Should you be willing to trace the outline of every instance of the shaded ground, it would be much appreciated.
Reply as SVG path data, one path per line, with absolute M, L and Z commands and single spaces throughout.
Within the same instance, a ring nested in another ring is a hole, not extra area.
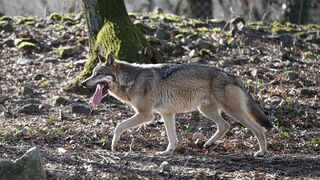
M 233 37 L 223 22 L 210 21 L 206 22 L 167 15 L 131 15 L 136 25 L 142 29 L 151 43 L 162 52 L 167 62 L 188 63 L 201 63 L 218 67 L 238 75 L 242 78 L 250 93 L 259 103 L 276 127 L 267 132 L 269 152 L 265 158 L 257 158 L 251 157 L 258 148 L 257 143 L 251 132 L 237 123 L 226 117 L 232 126 L 231 131 L 214 146 L 207 150 L 201 149 L 204 143 L 217 128 L 213 123 L 196 112 L 177 115 L 177 124 L 180 143 L 173 156 L 163 157 L 155 157 L 154 153 L 165 149 L 167 142 L 163 125 L 158 116 L 153 123 L 127 132 L 122 137 L 119 147 L 119 152 L 114 153 L 110 152 L 110 143 L 112 131 L 117 122 L 133 115 L 132 109 L 107 96 L 104 103 L 95 109 L 91 116 L 86 115 L 91 111 L 88 105 L 89 96 L 71 94 L 63 91 L 62 87 L 80 71 L 87 55 L 87 34 L 82 16 L 73 16 L 61 18 L 52 16 L 45 19 L 38 19 L 21 17 L 7 18 L 0 18 L 0 62 L 3 66 L 0 70 L 0 158 L 16 159 L 31 147 L 37 145 L 41 149 L 45 165 L 51 178 L 70 176 L 76 179 L 92 177 L 129 179 L 142 178 L 178 179 L 251 178 L 263 179 L 286 178 L 295 179 L 320 177 L 320 106 L 319 102 L 320 80 L 319 25 L 300 26 L 289 24 L 251 24 Z M 21 45 L 24 41 L 31 42 L 35 46 L 28 44 Z

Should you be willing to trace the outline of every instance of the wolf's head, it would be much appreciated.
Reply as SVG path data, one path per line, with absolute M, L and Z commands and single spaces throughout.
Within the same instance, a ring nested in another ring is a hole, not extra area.
M 115 67 L 116 61 L 113 55 L 111 54 L 108 55 L 107 58 L 99 54 L 98 56 L 99 60 L 99 62 L 94 68 L 91 76 L 82 82 L 82 85 L 85 87 L 93 87 L 99 84 L 104 86 L 104 87 L 108 88 L 108 83 L 115 80 L 115 77 L 113 72 Z

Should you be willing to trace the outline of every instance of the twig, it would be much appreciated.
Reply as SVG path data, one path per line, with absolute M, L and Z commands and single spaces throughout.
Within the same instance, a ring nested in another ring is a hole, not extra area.
M 132 151 L 132 148 L 135 138 L 132 138 L 131 144 L 129 146 L 129 150 L 125 155 L 125 157 L 129 155 Z
M 147 166 L 148 168 L 150 164 L 154 158 L 155 157 L 151 157 L 150 161 L 148 163 L 144 168 L 143 170 L 147 170 Z
M 52 168 L 48 169 L 46 167 L 46 170 L 51 171 L 58 172 L 62 172 L 69 173 L 71 175 L 76 174 L 74 172 L 65 170 L 57 169 L 50 169 Z
M 185 163 L 181 171 L 182 174 L 185 169 L 187 164 L 192 157 L 193 156 L 190 156 Z
M 98 154 L 99 156 L 100 157 L 104 159 L 107 163 L 114 163 L 115 165 L 115 161 L 114 160 L 110 158 L 105 158 L 107 157 L 100 155 L 102 154 Z

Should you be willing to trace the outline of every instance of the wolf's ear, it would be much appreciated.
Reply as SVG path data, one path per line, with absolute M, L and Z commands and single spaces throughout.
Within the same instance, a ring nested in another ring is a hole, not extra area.
M 107 58 L 105 63 L 107 66 L 111 66 L 114 65 L 115 59 L 112 53 L 110 53 Z
M 105 63 L 107 60 L 104 56 L 99 53 L 98 56 L 99 62 L 101 63 Z

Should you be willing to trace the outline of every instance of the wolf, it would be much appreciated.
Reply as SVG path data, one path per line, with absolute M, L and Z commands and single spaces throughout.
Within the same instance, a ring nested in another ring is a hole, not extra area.
M 134 64 L 115 59 L 111 53 L 106 57 L 98 54 L 99 62 L 94 68 L 91 76 L 81 83 L 86 87 L 92 87 L 97 86 L 96 91 L 92 98 L 93 105 L 98 104 L 101 100 L 103 92 L 107 90 L 109 94 L 121 101 L 130 105 L 135 110 L 135 114 L 131 117 L 117 125 L 114 131 L 111 148 L 114 151 L 119 141 L 121 134 L 126 130 L 153 121 L 155 112 L 160 114 L 164 122 L 165 127 L 168 140 L 168 145 L 165 151 L 156 153 L 162 155 L 170 155 L 174 150 L 178 142 L 176 131 L 175 116 L 177 113 L 181 113 L 197 109 L 206 117 L 216 123 L 217 127 L 217 131 L 205 142 L 204 147 L 209 147 L 216 141 L 224 136 L 226 132 L 230 127 L 229 123 L 221 117 L 221 112 L 225 113 L 235 120 L 251 130 L 258 141 L 260 150 L 253 155 L 261 157 L 265 155 L 267 150 L 265 130 L 273 127 L 271 122 L 247 92 L 242 82 L 238 77 L 216 68 L 205 65 L 195 64 Z

